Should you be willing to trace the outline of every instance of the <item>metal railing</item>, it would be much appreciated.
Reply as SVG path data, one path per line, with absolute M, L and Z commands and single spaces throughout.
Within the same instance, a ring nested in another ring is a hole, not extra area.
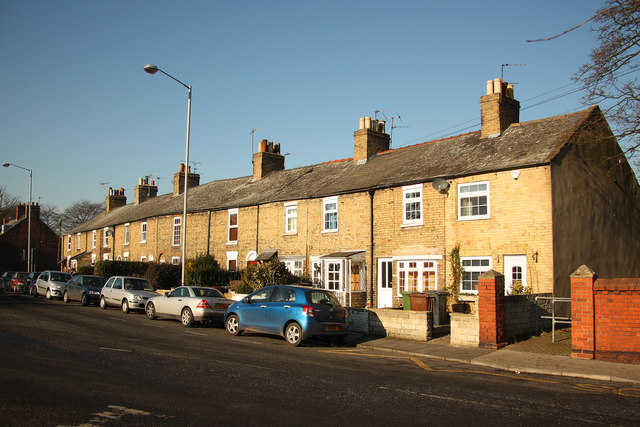
M 555 305 L 558 302 L 571 302 L 571 298 L 555 297 L 535 297 L 536 309 L 536 331 L 539 331 L 538 319 L 552 319 L 552 342 L 556 343 L 555 342 L 555 327 L 556 323 L 560 323 L 571 324 L 571 318 L 563 316 L 556 316 L 556 312 Z M 541 300 L 551 300 L 551 316 L 544 316 L 539 314 L 539 308 L 538 301 Z

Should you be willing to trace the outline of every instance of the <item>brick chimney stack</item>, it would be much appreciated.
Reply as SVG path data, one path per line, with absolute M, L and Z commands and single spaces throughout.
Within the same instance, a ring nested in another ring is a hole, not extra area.
M 485 138 L 502 134 L 511 124 L 519 122 L 519 117 L 520 103 L 514 97 L 513 90 L 513 86 L 501 81 L 501 79 L 497 79 L 487 81 L 487 95 L 480 97 L 481 111 L 481 138 Z
M 148 177 L 143 178 L 139 178 L 139 184 L 135 187 L 134 192 L 134 202 L 136 205 L 141 203 L 149 199 L 157 196 L 158 189 L 153 180 L 150 185 Z
M 173 195 L 182 194 L 184 191 L 185 165 L 181 163 L 179 167 L 179 171 L 174 174 L 173 181 Z M 188 176 L 188 189 L 199 185 L 200 179 L 200 174 L 190 173 L 190 167 L 188 167 L 187 178 Z
M 354 132 L 354 162 L 356 163 L 368 160 L 370 158 L 380 152 L 390 149 L 390 137 L 385 131 L 385 121 L 379 121 L 370 117 L 362 117 L 360 121 L 359 129 Z
M 120 188 L 119 190 L 113 190 L 110 186 L 109 190 L 109 194 L 106 199 L 106 212 L 110 212 L 112 210 L 126 205 L 126 198 L 124 189 Z
M 253 161 L 253 176 L 254 180 L 260 180 L 272 172 L 277 171 L 284 170 L 285 166 L 285 158 L 280 152 L 280 144 L 271 142 L 263 139 L 259 146 L 259 151 L 253 154 L 252 163 Z

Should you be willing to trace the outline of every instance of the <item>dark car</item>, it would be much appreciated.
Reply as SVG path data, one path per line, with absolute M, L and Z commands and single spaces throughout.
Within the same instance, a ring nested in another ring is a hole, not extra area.
M 15 272 L 16 271 L 7 271 L 1 276 L 0 277 L 0 291 L 5 292 L 9 290 L 10 288 L 10 282 Z
M 11 289 L 14 293 L 26 293 L 26 286 L 29 273 L 27 272 L 15 272 L 11 279 L 10 283 Z
M 77 301 L 81 301 L 82 305 L 86 307 L 90 303 L 99 304 L 100 297 L 100 293 L 106 281 L 105 277 L 89 275 L 75 275 L 67 283 L 63 295 L 63 301 L 66 303 L 73 300 Z
M 346 333 L 347 329 L 347 311 L 330 291 L 300 286 L 289 285 L 285 286 L 269 286 L 255 291 L 240 301 L 231 305 L 225 314 L 225 327 L 230 334 L 237 335 L 246 330 L 283 336 L 287 343 L 297 347 L 302 341 L 314 336 L 328 336 L 341 341 Z
M 30 272 L 27 281 L 27 289 L 24 291 L 30 295 L 34 295 L 36 282 L 41 272 Z

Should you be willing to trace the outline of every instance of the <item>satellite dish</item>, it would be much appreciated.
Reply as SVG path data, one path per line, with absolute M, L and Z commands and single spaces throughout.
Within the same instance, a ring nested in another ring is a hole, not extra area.
M 441 193 L 445 193 L 448 189 L 450 185 L 449 182 L 444 179 L 440 178 L 436 178 L 432 183 L 433 188 L 440 192 Z

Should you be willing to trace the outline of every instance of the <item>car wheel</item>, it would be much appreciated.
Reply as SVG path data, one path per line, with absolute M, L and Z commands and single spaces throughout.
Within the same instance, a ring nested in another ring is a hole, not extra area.
M 65 303 L 69 303 L 69 299 L 68 292 L 64 292 L 63 296 L 63 300 Z
M 81 298 L 81 302 L 82 306 L 88 306 L 89 303 L 87 297 L 85 296 L 87 295 L 83 293 Z
M 47 300 L 51 300 L 52 299 L 51 294 L 51 292 L 49 288 L 47 288 L 46 294 L 46 298 Z
M 285 331 L 285 338 L 288 344 L 295 346 L 299 346 L 302 341 L 302 330 L 300 326 L 297 322 L 291 322 L 287 327 Z
M 126 314 L 127 314 L 130 312 L 128 300 L 126 299 L 125 298 L 122 302 L 121 307 L 122 311 Z
M 240 328 L 239 318 L 235 315 L 231 315 L 226 319 L 225 326 L 227 332 L 234 336 L 240 335 L 242 331 Z
M 181 321 L 182 325 L 186 327 L 190 327 L 193 323 L 193 315 L 191 309 L 187 307 L 186 307 L 182 310 L 181 317 Z
M 102 296 L 99 303 L 100 307 L 104 309 L 107 309 L 107 304 L 105 299 L 104 296 Z
M 154 304 L 151 302 L 149 302 L 146 307 L 146 316 L 151 320 L 152 320 L 156 319 L 155 308 Z

